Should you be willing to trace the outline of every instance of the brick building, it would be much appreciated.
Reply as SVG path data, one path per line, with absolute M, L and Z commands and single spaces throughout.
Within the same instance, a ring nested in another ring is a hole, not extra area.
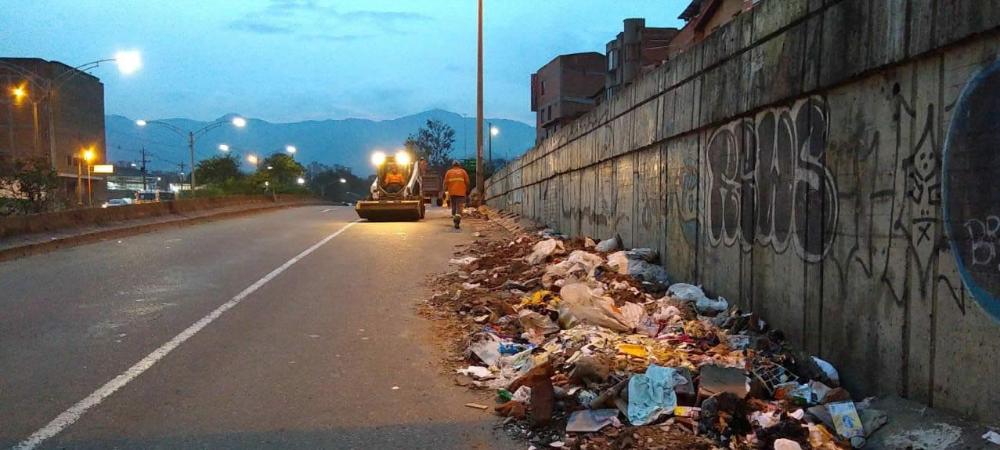
M 604 91 L 606 58 L 598 52 L 588 52 L 557 56 L 531 76 L 531 110 L 536 113 L 536 142 L 540 142 L 580 116 L 593 109 Z
M 693 0 L 682 13 L 679 18 L 687 23 L 673 39 L 670 43 L 671 55 L 684 51 L 700 42 L 717 29 L 730 21 L 736 16 L 752 8 L 760 0 Z
M 3 86 L 3 96 L 0 100 L 0 157 L 7 160 L 35 158 L 46 158 L 60 177 L 59 196 L 75 200 L 77 179 L 77 158 L 82 148 L 93 148 L 95 153 L 94 163 L 100 164 L 106 161 L 104 109 L 104 87 L 98 78 L 59 62 L 33 58 L 0 58 L 0 82 Z M 93 177 L 94 198 L 101 198 L 105 187 L 101 178 Z M 83 179 L 86 180 L 85 165 Z
M 670 55 L 670 42 L 677 34 L 679 30 L 675 28 L 658 28 L 645 26 L 645 19 L 639 18 L 624 19 L 624 30 L 606 44 L 607 73 L 605 85 L 605 97 L 609 98 L 615 95 L 624 87 L 630 84 L 645 73 L 662 64 Z

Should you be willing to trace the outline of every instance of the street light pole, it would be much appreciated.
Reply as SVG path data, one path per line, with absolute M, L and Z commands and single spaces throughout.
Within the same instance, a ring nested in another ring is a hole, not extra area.
M 82 162 L 83 164 L 82 152 L 80 155 L 76 155 L 77 167 L 77 182 L 76 186 L 77 202 L 77 206 L 82 206 Z
M 90 162 L 88 160 L 87 165 L 87 172 L 88 180 L 87 178 L 88 190 L 88 207 L 93 207 L 92 185 L 91 166 Z
M 488 145 L 488 161 L 491 166 L 492 164 L 492 138 L 494 133 L 494 129 L 490 121 L 487 128 L 489 130 Z
M 476 183 L 479 196 L 477 207 L 481 205 L 484 199 L 485 194 L 483 185 L 484 181 L 483 164 L 483 0 L 478 0 L 478 10 L 477 81 L 477 113 L 476 134 L 477 138 L 476 145 L 477 154 L 476 171 Z
M 195 170 L 196 169 L 194 148 L 196 140 L 208 132 L 227 123 L 231 123 L 238 128 L 242 128 L 246 126 L 246 120 L 241 117 L 235 117 L 230 120 L 221 120 L 214 122 L 194 131 L 185 131 L 178 127 L 167 122 L 155 120 L 153 121 L 148 121 L 140 119 L 135 122 L 138 126 L 143 127 L 152 124 L 162 126 L 170 130 L 179 136 L 187 138 L 190 156 L 191 170 L 191 186 L 192 196 L 194 196 L 196 187 Z

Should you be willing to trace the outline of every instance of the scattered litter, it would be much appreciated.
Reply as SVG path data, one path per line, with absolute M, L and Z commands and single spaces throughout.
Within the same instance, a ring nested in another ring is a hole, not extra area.
M 526 257 L 526 263 L 533 265 L 537 265 L 543 263 L 550 257 L 554 255 L 563 253 L 565 250 L 563 243 L 556 239 L 549 239 L 539 242 L 534 246 L 531 254 Z
M 1000 433 L 993 431 L 989 431 L 983 435 L 982 438 L 996 445 L 1000 445 Z
M 851 439 L 857 437 L 863 438 L 865 434 L 861 420 L 855 408 L 854 403 L 850 401 L 845 402 L 831 403 L 826 405 L 827 409 L 832 417 L 837 434 L 846 439 Z
M 610 253 L 615 251 L 621 248 L 621 240 L 620 236 L 615 236 L 605 240 L 603 240 L 596 244 L 595 249 L 596 251 L 606 253 Z
M 669 283 L 666 271 L 663 267 L 649 262 L 640 258 L 631 257 L 628 252 L 623 251 L 619 251 L 608 256 L 608 266 L 623 275 L 628 275 L 633 277 L 640 281 L 644 281 L 661 285 L 666 287 Z
M 631 329 L 625 322 L 624 318 L 614 305 L 614 299 L 599 295 L 585 284 L 581 283 L 574 283 L 564 286 L 560 291 L 560 296 L 562 300 L 559 305 L 559 325 L 565 329 L 572 328 L 579 324 L 588 324 L 600 326 L 619 332 L 625 332 Z
M 802 450 L 802 446 L 797 442 L 789 439 L 781 438 L 774 441 L 774 450 Z
M 633 375 L 630 380 L 628 390 L 629 397 L 628 404 L 628 419 L 634 425 L 644 425 L 657 419 L 660 415 L 672 413 L 676 405 L 677 399 L 673 388 L 678 382 L 674 369 L 661 367 L 651 363 L 644 374 Z
M 449 260 L 449 264 L 451 264 L 463 266 L 467 266 L 477 261 L 480 259 L 475 257 L 469 256 L 459 258 L 453 258 Z
M 611 425 L 620 424 L 617 418 L 619 411 L 616 409 L 609 409 L 589 410 L 585 409 L 571 413 L 567 421 L 566 432 L 596 432 L 607 426 Z
M 462 369 L 457 370 L 458 373 L 469 376 L 475 379 L 480 380 L 486 380 L 496 378 L 492 371 L 485 367 L 477 366 L 469 366 L 468 368 Z
M 400 389 L 399 386 L 394 386 L 390 389 L 394 390 L 398 390 Z
M 665 269 L 656 263 L 670 258 L 650 248 L 625 249 L 618 235 L 598 242 L 588 238 L 569 239 L 552 229 L 528 231 L 510 237 L 484 230 L 474 246 L 462 246 L 452 270 L 431 280 L 434 295 L 421 305 L 421 313 L 444 322 L 441 330 L 462 354 L 453 357 L 456 384 L 496 392 L 497 405 L 466 404 L 472 409 L 492 409 L 503 418 L 503 430 L 529 441 L 533 448 L 713 448 L 797 450 L 808 449 L 834 450 L 863 445 L 868 436 L 888 421 L 887 415 L 864 402 L 854 404 L 835 367 L 828 361 L 784 347 L 782 332 L 770 328 L 762 319 L 691 283 L 669 283 Z
M 838 372 L 833 365 L 826 361 L 812 355 L 812 359 L 827 376 L 831 380 L 838 385 L 840 381 Z

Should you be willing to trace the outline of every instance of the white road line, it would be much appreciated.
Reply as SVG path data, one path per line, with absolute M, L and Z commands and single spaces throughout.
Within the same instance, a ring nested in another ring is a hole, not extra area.
M 327 208 L 329 209 L 324 209 L 319 212 L 325 213 L 326 212 L 333 211 L 336 209 L 332 208 Z
M 122 373 L 68 409 L 13 448 L 25 450 L 33 449 L 46 440 L 54 436 L 77 421 L 87 411 L 98 404 L 147 370 L 168 354 L 230 309 L 234 307 L 247 297 L 299 261 L 348 229 L 361 219 L 349 223 L 334 233 L 326 237 L 278 267 L 196 322 Z

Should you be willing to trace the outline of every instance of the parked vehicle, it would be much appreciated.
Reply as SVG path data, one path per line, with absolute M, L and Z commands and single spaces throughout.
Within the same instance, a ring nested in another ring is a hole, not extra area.
M 125 198 L 118 198 L 116 199 L 110 199 L 106 202 L 102 204 L 102 208 L 114 207 L 121 206 L 125 206 L 133 203 L 129 199 Z

